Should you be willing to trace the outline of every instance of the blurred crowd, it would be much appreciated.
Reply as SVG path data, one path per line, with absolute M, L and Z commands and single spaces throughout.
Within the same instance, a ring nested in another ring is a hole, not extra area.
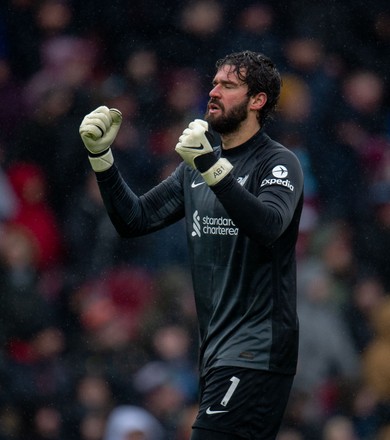
M 298 371 L 279 440 L 390 440 L 390 5 L 388 0 L 268 1 L 234 0 L 1 0 L 0 13 L 0 440 L 187 440 L 197 408 L 197 325 L 182 222 L 149 236 L 131 240 L 120 239 L 109 222 L 78 133 L 81 118 L 101 104 L 121 109 L 125 120 L 113 147 L 116 162 L 134 191 L 140 194 L 171 173 L 181 160 L 173 149 L 182 131 L 193 118 L 203 117 L 216 61 L 227 53 L 246 49 L 264 52 L 276 62 L 284 80 L 279 110 L 266 132 L 297 153 L 305 172 L 305 201 L 298 244 L 298 305 L 301 333 Z

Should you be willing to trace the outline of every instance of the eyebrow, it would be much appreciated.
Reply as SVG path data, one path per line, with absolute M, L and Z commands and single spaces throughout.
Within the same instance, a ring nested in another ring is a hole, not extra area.
M 241 85 L 240 84 L 240 83 L 235 81 L 229 80 L 218 80 L 214 79 L 212 82 L 213 85 L 220 84 L 225 85 L 229 85 L 229 84 L 237 86 Z

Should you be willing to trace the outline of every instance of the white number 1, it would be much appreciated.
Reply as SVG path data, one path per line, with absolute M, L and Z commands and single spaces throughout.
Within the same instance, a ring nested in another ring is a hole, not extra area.
M 226 393 L 221 402 L 221 404 L 222 406 L 226 406 L 231 398 L 238 385 L 240 381 L 240 379 L 234 376 L 229 380 L 232 382 L 232 383 Z

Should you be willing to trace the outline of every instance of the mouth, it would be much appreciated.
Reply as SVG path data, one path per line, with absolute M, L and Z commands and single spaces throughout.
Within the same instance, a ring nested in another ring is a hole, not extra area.
M 208 105 L 208 110 L 209 114 L 213 114 L 217 113 L 217 112 L 222 110 L 220 106 L 213 102 L 210 102 Z

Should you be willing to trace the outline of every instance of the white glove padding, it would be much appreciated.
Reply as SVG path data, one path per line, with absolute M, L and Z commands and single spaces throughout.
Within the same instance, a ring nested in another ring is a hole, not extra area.
M 109 109 L 105 106 L 101 106 L 96 109 L 84 117 L 79 129 L 80 134 L 83 142 L 88 151 L 93 154 L 99 154 L 108 149 L 114 140 L 119 130 L 122 120 L 122 115 L 120 111 L 116 109 Z
M 196 121 L 191 122 L 180 137 L 175 149 L 185 162 L 194 169 L 197 169 L 195 162 L 197 157 L 211 153 L 213 153 L 213 149 L 207 137 L 208 133 L 208 122 L 199 119 L 194 120 Z M 212 161 L 209 169 L 200 173 L 209 186 L 213 186 L 222 180 L 233 169 L 233 165 L 225 158 L 218 159 L 215 156 L 215 161 Z
M 191 122 L 180 137 L 175 149 L 176 151 L 188 165 L 195 169 L 197 168 L 194 161 L 196 157 L 213 152 L 213 149 L 209 141 L 206 136 L 206 133 L 208 129 L 208 122 L 198 119 Z
M 92 168 L 98 172 L 104 171 L 111 167 L 114 161 L 110 147 L 118 132 L 122 121 L 122 115 L 120 111 L 116 109 L 109 109 L 105 106 L 101 106 L 96 109 L 84 117 L 79 129 L 79 133 L 86 148 L 90 154 L 89 158 Z

